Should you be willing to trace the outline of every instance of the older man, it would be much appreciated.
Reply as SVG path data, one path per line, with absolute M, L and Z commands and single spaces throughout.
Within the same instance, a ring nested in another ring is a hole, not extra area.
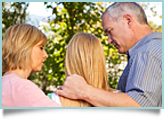
M 128 54 L 128 63 L 119 81 L 117 89 L 123 91 L 120 93 L 114 93 L 98 89 L 88 85 L 82 77 L 77 75 L 71 75 L 67 77 L 65 82 L 61 90 L 56 91 L 57 94 L 63 96 L 73 99 L 82 99 L 94 105 L 94 106 L 109 107 L 161 107 L 162 105 L 162 34 L 157 32 L 153 34 L 149 27 L 147 22 L 147 18 L 144 11 L 140 5 L 134 2 L 117 2 L 109 6 L 103 14 L 102 17 L 102 23 L 105 34 L 108 36 L 108 43 L 114 45 L 118 50 L 120 54 Z

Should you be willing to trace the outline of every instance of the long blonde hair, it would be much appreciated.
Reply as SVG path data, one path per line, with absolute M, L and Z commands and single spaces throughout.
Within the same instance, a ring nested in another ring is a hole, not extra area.
M 97 88 L 106 90 L 110 91 L 110 87 L 109 87 L 106 69 L 105 57 L 102 45 L 99 39 L 95 36 L 91 34 L 87 33 L 80 33 L 75 35 L 74 35 L 72 39 L 70 41 L 67 48 L 65 62 L 65 74 L 66 78 L 69 74 L 77 74 L 83 77 L 89 85 L 90 85 Z M 91 107 L 92 105 L 82 100 L 71 100 L 60 96 L 60 99 L 63 107 Z
M 7 29 L 4 35 L 2 43 L 2 73 L 4 73 L 8 71 L 18 69 L 16 68 L 23 69 L 27 69 L 31 63 L 32 62 L 31 57 L 31 53 L 33 46 L 40 42 L 41 40 L 43 45 L 46 44 L 47 40 L 46 36 L 38 29 L 34 26 L 32 26 L 28 24 L 19 24 L 11 26 Z

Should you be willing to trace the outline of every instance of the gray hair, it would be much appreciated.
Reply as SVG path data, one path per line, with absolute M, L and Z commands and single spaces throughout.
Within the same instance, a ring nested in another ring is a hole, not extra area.
M 121 19 L 125 14 L 129 14 L 133 16 L 140 24 L 148 24 L 146 15 L 143 9 L 138 3 L 134 2 L 116 2 L 114 3 L 107 8 L 104 12 L 101 17 L 101 19 L 106 12 L 107 12 L 112 19 L 117 21 Z

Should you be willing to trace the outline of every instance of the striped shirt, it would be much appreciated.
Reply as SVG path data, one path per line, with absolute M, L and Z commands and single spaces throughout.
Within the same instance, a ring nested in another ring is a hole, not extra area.
M 153 33 L 146 36 L 140 40 L 133 46 L 128 50 L 127 54 L 129 59 L 128 58 L 128 63 L 121 77 L 120 78 L 117 89 L 118 89 L 126 93 L 134 100 L 139 104 L 144 107 L 162 107 L 162 33 L 156 32 L 158 33 Z

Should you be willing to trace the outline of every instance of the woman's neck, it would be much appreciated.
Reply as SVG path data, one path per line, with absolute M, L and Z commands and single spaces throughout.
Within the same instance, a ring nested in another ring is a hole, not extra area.
M 16 74 L 21 78 L 23 79 L 27 79 L 31 72 L 32 71 L 27 70 L 18 69 L 14 70 L 8 71 L 3 75 L 11 74 L 12 73 Z

